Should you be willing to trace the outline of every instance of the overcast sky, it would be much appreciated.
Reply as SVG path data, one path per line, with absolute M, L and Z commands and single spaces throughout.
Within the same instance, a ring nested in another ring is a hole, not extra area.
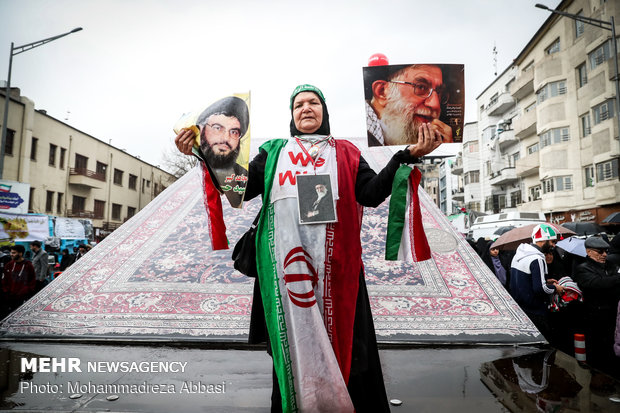
M 500 74 L 525 46 L 550 13 L 533 7 L 538 0 L 511 0 L 307 1 L 115 0 L 0 0 L 0 79 L 6 79 L 11 41 L 18 46 L 66 32 L 78 26 L 84 30 L 14 57 L 11 84 L 35 102 L 36 107 L 80 130 L 154 164 L 161 164 L 161 153 L 173 140 L 172 126 L 183 113 L 200 109 L 218 98 L 235 92 L 252 91 L 251 128 L 252 138 L 287 137 L 290 118 L 288 103 L 290 94 L 298 83 L 313 83 L 324 91 L 330 113 L 332 134 L 337 137 L 366 136 L 362 80 L 362 68 L 373 53 L 385 53 L 392 64 L 425 63 L 460 63 L 465 65 L 466 122 L 476 121 L 476 97 L 494 80 L 493 46 L 497 47 L 497 69 Z M 546 0 L 545 4 L 553 8 L 560 0 Z

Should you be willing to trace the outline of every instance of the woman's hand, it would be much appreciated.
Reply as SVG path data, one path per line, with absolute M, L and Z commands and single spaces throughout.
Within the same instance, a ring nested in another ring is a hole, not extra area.
M 175 143 L 179 151 L 187 155 L 192 155 L 192 148 L 195 141 L 195 132 L 191 129 L 183 128 L 175 138 Z
M 433 151 L 440 146 L 442 142 L 442 138 L 441 134 L 437 131 L 432 129 L 431 124 L 425 123 L 420 125 L 418 133 L 418 140 L 417 144 L 408 146 L 408 148 L 411 155 L 418 158 L 424 156 Z

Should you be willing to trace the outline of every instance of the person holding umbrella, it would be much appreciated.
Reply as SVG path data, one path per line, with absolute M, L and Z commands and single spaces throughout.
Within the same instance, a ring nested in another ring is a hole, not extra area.
M 563 287 L 554 279 L 547 279 L 548 269 L 545 257 L 546 253 L 552 252 L 557 235 L 555 228 L 548 224 L 539 224 L 534 227 L 532 234 L 532 244 L 520 244 L 511 263 L 510 275 L 510 292 L 515 300 L 540 331 L 548 339 L 552 336 L 553 330 L 549 318 L 549 305 L 552 294 L 556 292 L 563 293 Z
M 589 237 L 585 242 L 587 257 L 586 261 L 578 266 L 573 277 L 583 292 L 585 314 L 587 322 L 585 331 L 588 363 L 602 370 L 614 372 L 617 377 L 620 368 L 620 362 L 615 356 L 613 350 L 615 328 L 618 302 L 620 298 L 620 275 L 617 265 L 607 261 L 607 253 L 610 245 L 600 237 Z

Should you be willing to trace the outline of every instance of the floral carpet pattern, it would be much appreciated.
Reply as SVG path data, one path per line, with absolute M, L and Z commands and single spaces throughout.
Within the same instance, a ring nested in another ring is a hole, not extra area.
M 253 280 L 235 271 L 230 258 L 232 249 L 212 252 L 203 200 L 199 169 L 194 169 L 166 190 L 141 211 L 0 324 L 0 337 L 103 340 L 131 338 L 158 341 L 245 341 L 247 337 L 252 298 Z M 531 343 L 545 340 L 460 234 L 456 232 L 424 191 L 420 191 L 424 223 L 434 259 L 420 263 L 390 262 L 383 259 L 388 209 L 388 201 L 375 209 L 366 209 L 362 232 L 365 270 L 378 339 L 383 342 L 468 343 Z M 227 233 L 231 248 L 250 225 L 259 209 L 261 200 L 246 202 L 243 211 L 225 207 Z M 363 156 L 376 171 L 391 157 L 390 148 L 363 149 Z

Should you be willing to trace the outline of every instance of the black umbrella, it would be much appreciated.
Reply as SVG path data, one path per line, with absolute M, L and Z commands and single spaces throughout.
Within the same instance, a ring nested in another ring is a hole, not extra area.
M 560 225 L 575 232 L 576 234 L 581 236 L 598 234 L 605 231 L 605 229 L 599 225 L 594 222 L 567 222 Z
M 614 212 L 606 217 L 606 218 L 602 220 L 602 223 L 620 223 L 620 212 Z

